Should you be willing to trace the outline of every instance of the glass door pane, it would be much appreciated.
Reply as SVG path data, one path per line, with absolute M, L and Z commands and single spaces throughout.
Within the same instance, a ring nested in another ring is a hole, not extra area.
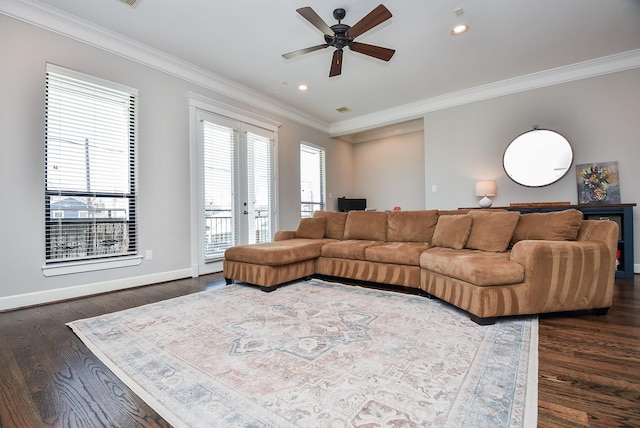
M 247 164 L 248 228 L 248 243 L 270 242 L 272 238 L 273 210 L 273 198 L 272 183 L 273 179 L 272 162 L 272 142 L 270 138 L 252 133 L 247 131 Z
M 235 194 L 235 175 L 236 133 L 233 128 L 219 125 L 209 121 L 202 120 L 203 148 L 202 164 L 203 212 L 203 251 L 205 260 L 221 258 L 225 250 L 237 243 L 236 234 L 237 220 Z

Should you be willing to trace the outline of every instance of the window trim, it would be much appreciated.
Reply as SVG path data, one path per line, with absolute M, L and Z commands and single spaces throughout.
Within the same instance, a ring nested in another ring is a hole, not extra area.
M 279 129 L 283 124 L 270 118 L 205 96 L 188 90 L 185 94 L 189 105 L 189 115 L 191 184 L 191 216 L 190 220 L 192 241 L 199 244 L 191 246 L 191 267 L 192 277 L 197 277 L 204 274 L 223 271 L 222 260 L 217 259 L 201 260 L 201 215 L 202 211 L 199 199 L 202 191 L 198 137 L 198 124 L 201 114 L 209 114 L 224 118 L 228 120 L 242 122 L 248 125 L 274 132 L 273 151 L 274 156 L 272 160 L 274 185 L 273 192 L 274 207 L 273 230 L 278 230 L 279 218 L 278 199 L 279 201 L 278 154 L 278 147 Z
M 326 148 L 322 146 L 315 144 L 302 140 L 299 145 L 299 153 L 303 152 L 303 147 L 314 150 L 319 151 L 317 152 L 322 153 L 321 158 L 320 172 L 321 176 L 320 178 L 322 182 L 320 183 L 322 200 L 320 202 L 321 206 L 320 207 L 321 210 L 325 210 L 327 206 L 327 200 L 326 177 Z M 301 197 L 300 199 L 300 210 L 301 218 L 303 214 L 302 207 L 303 202 Z M 305 201 L 308 202 L 314 202 L 312 201 Z
M 129 224 L 133 223 L 135 231 L 132 240 L 134 247 L 133 251 L 120 254 L 106 254 L 99 257 L 87 257 L 83 259 L 71 259 L 67 260 L 53 259 L 48 259 L 46 253 L 42 271 L 44 276 L 54 276 L 139 265 L 143 259 L 139 252 L 140 244 L 138 204 L 137 156 L 138 134 L 138 90 L 134 88 L 111 81 L 55 65 L 47 62 L 45 74 L 45 82 L 49 79 L 49 74 L 56 74 L 91 85 L 96 85 L 125 94 L 132 101 L 133 115 L 129 120 L 128 128 L 130 129 L 128 140 L 129 147 L 128 174 L 131 181 L 127 194 L 133 205 L 129 214 L 130 219 L 125 222 Z M 46 205 L 54 192 L 49 190 L 45 181 L 44 201 Z M 48 225 L 50 212 L 45 208 L 45 239 L 48 239 Z M 61 195 L 71 192 L 70 191 L 62 191 Z M 86 192 L 72 192 L 79 195 Z M 47 127 L 45 118 L 45 137 Z M 45 241 L 45 247 L 49 245 Z M 119 193 L 118 196 L 125 196 Z M 100 194 L 105 192 L 96 192 Z
M 43 276 L 48 277 L 87 272 L 110 269 L 134 266 L 141 264 L 143 258 L 140 254 L 135 256 L 121 256 L 116 258 L 61 262 L 51 265 L 42 265 Z

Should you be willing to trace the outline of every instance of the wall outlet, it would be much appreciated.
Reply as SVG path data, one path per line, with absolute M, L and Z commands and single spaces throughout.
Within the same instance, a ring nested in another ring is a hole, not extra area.
M 152 260 L 153 256 L 152 250 L 146 250 L 145 255 L 145 260 Z
M 431 189 L 432 193 L 436 193 L 438 191 L 437 184 L 436 186 L 435 184 L 431 186 Z

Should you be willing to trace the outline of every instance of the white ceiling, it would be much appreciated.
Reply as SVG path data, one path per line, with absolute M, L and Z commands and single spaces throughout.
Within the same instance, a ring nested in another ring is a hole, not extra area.
M 385 0 L 385 6 L 394 14 L 391 19 L 358 37 L 357 41 L 396 49 L 396 54 L 388 63 L 345 49 L 342 76 L 328 78 L 332 47 L 288 60 L 281 58 L 283 53 L 323 43 L 323 34 L 295 12 L 298 7 L 311 6 L 330 26 L 337 22 L 332 17 L 332 10 L 341 6 L 348 12 L 343 22 L 351 26 L 379 4 L 379 0 L 140 0 L 135 9 L 118 0 L 20 0 L 20 2 L 79 18 L 104 33 L 103 29 L 109 30 L 199 67 L 310 116 L 327 125 L 352 121 L 382 111 L 396 111 L 423 101 L 513 78 L 625 52 L 640 49 L 640 0 Z M 461 22 L 470 25 L 470 30 L 462 36 L 452 36 L 449 29 Z M 301 92 L 296 88 L 301 83 L 308 85 L 309 91 Z M 453 10 L 462 7 L 464 14 L 458 18 Z M 352 111 L 345 113 L 336 112 L 339 107 L 347 107 Z M 0 0 L 5 5 L 19 0 Z

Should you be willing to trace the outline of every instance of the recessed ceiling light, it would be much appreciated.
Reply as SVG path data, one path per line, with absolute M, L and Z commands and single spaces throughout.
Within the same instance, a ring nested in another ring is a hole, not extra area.
M 462 25 L 457 25 L 451 29 L 451 33 L 454 35 L 460 35 L 466 32 L 469 28 L 469 26 L 465 24 L 460 24 Z
M 304 84 L 300 84 L 298 87 L 298 90 L 303 91 L 304 91 L 308 90 L 308 86 Z

